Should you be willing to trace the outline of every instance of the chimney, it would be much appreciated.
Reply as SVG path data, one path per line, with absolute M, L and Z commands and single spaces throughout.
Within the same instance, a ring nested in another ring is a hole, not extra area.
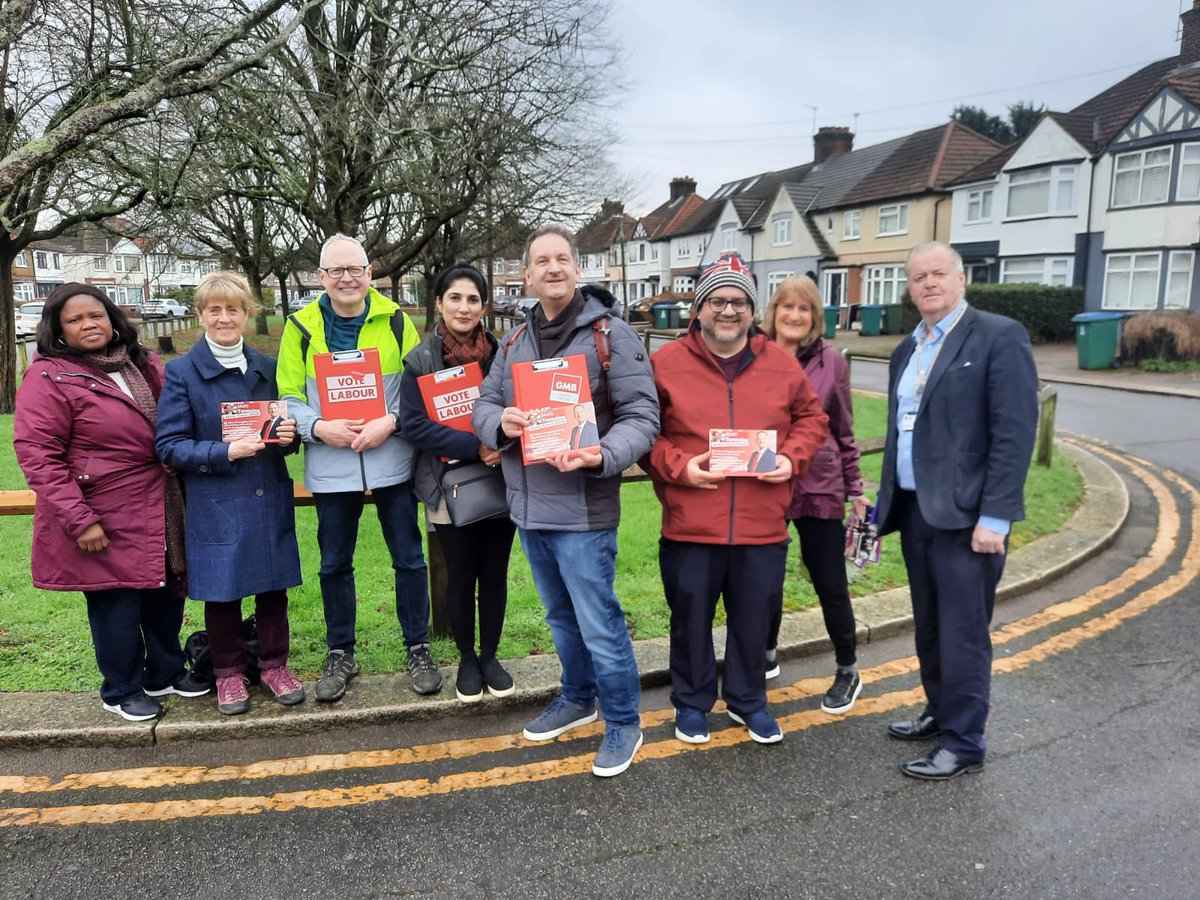
M 1185 67 L 1200 63 L 1200 0 L 1193 0 L 1193 7 L 1181 14 L 1181 38 L 1179 60 L 1179 67 Z
M 695 193 L 696 187 L 696 182 L 691 176 L 675 177 L 670 181 L 670 203 L 682 197 Z
M 826 126 L 819 129 L 818 133 L 814 137 L 814 163 L 819 164 L 834 156 L 850 152 L 853 148 L 854 136 L 847 127 L 838 127 Z

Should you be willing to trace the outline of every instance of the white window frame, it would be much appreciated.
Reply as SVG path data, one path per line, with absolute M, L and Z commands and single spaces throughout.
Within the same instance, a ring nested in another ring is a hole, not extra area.
M 1157 309 L 1161 278 L 1162 251 L 1152 251 L 1150 252 L 1112 253 L 1106 255 L 1104 287 L 1102 309 Z M 1151 272 L 1154 276 L 1154 289 L 1148 306 L 1145 302 L 1138 305 L 1133 305 L 1134 274 L 1146 274 Z M 1114 275 L 1129 275 L 1128 288 L 1123 298 L 1115 298 L 1112 281 Z
M 691 257 L 691 242 L 689 238 L 679 238 L 676 244 L 676 258 L 682 259 Z
M 19 304 L 32 301 L 35 297 L 34 283 L 25 281 L 26 282 L 15 282 L 13 286 L 14 296 L 14 303 Z
M 967 195 L 966 214 L 966 224 L 975 224 L 991 222 L 994 208 L 994 187 L 988 187 L 969 191 Z
M 843 240 L 857 240 L 861 238 L 862 209 L 848 210 L 843 213 Z
M 779 272 L 772 272 L 767 275 L 767 298 L 770 298 L 781 283 L 788 278 L 794 277 L 795 273 L 788 271 L 783 271 Z
M 38 250 L 34 250 L 34 258 L 35 268 L 44 270 L 50 268 L 48 254 L 46 251 Z
M 1166 274 L 1167 281 L 1162 304 L 1164 309 L 1189 309 L 1192 290 L 1195 261 L 1195 250 L 1171 250 L 1168 255 L 1168 264 Z M 1184 287 L 1182 303 L 1171 303 L 1172 285 L 1180 276 L 1184 279 Z M 1183 264 L 1177 267 L 1177 262 Z
M 736 249 L 736 238 L 737 228 L 736 224 L 731 223 L 727 223 L 720 226 L 721 238 L 721 246 L 723 251 L 733 250 Z
M 1180 146 L 1179 163 L 1179 174 L 1177 184 L 1176 200 L 1181 201 L 1195 201 L 1200 200 L 1200 143 L 1184 143 Z M 1184 193 L 1185 170 L 1192 170 L 1195 174 L 1195 183 L 1194 192 Z M 1189 155 L 1194 158 L 1189 161 Z
M 1045 166 L 1009 173 L 1005 206 L 1005 220 L 1017 220 L 1058 216 L 1076 215 L 1077 202 L 1077 164 L 1063 164 Z M 1028 188 L 1041 184 L 1045 185 L 1045 208 L 1029 212 L 1014 213 L 1011 207 L 1015 189 Z M 1070 203 L 1062 203 L 1062 192 L 1069 185 L 1070 191 Z
M 655 262 L 659 261 L 659 245 L 656 243 L 652 243 L 650 246 L 650 261 Z
M 1138 206 L 1162 204 L 1170 201 L 1170 176 L 1174 161 L 1174 146 L 1152 147 L 1120 154 L 1114 156 L 1110 192 L 1110 206 L 1114 208 L 1129 208 Z M 1161 198 L 1145 199 L 1145 177 L 1147 169 L 1145 161 L 1150 154 L 1159 154 L 1165 151 L 1167 155 L 1166 163 L 1156 163 L 1152 168 L 1165 168 L 1167 173 L 1165 193 Z M 1119 176 L 1134 171 L 1138 172 L 1138 187 L 1136 199 L 1132 202 L 1117 204 L 1116 190 Z M 1122 160 L 1131 160 L 1135 158 L 1139 161 L 1137 169 L 1127 169 L 1124 173 L 1119 170 Z
M 494 259 L 492 262 L 492 274 L 503 274 L 505 269 L 505 261 L 502 259 Z
M 119 254 L 114 256 L 114 261 L 113 272 L 125 272 L 125 257 Z
M 867 266 L 864 274 L 865 298 L 864 302 L 870 304 L 894 304 L 899 302 L 907 287 L 907 278 L 904 263 L 882 264 Z
M 13 265 L 16 267 L 21 267 L 23 268 L 28 266 L 27 250 L 21 250 L 15 255 Z
M 1047 256 L 1045 257 L 1022 257 L 1001 260 L 999 283 L 1003 284 L 1024 283 L 1032 283 L 1050 286 L 1071 286 L 1073 279 L 1073 256 Z M 1015 264 L 1033 265 L 1037 264 L 1039 268 L 1036 280 L 1010 280 L 1011 270 Z
M 92 264 L 95 271 L 108 271 L 108 257 L 105 255 L 98 255 L 93 258 Z
M 789 213 L 783 213 L 772 216 L 772 246 L 788 246 L 793 243 L 792 230 L 792 224 L 793 216 Z
M 694 279 L 689 276 L 675 276 L 673 280 L 673 291 L 679 293 L 683 293 L 694 290 Z
M 878 207 L 878 224 L 877 237 L 908 234 L 909 225 L 909 207 L 907 203 L 901 203 Z M 896 227 L 892 230 L 884 230 L 885 219 L 890 220 L 893 216 L 896 220 Z

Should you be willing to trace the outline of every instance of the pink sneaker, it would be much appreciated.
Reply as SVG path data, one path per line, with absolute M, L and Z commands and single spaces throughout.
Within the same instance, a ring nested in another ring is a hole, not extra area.
M 274 694 L 279 703 L 286 706 L 301 703 L 305 698 L 305 691 L 303 685 L 285 665 L 275 668 L 261 670 L 260 675 L 262 683 Z
M 243 674 L 237 674 L 217 678 L 217 694 L 218 708 L 221 713 L 228 715 L 234 715 L 246 712 L 250 707 L 250 703 L 247 685 L 248 681 Z

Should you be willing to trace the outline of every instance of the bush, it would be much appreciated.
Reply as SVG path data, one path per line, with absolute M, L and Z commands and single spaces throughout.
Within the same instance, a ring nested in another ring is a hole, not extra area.
M 1178 362 L 1200 359 L 1200 313 L 1177 311 L 1161 311 L 1139 314 L 1126 319 L 1123 326 L 1122 347 L 1124 357 L 1139 363 L 1144 360 L 1156 359 Z
M 966 288 L 966 296 L 969 303 L 977 309 L 1006 316 L 1019 322 L 1025 326 L 1033 343 L 1050 343 L 1074 339 L 1074 327 L 1070 319 L 1084 310 L 1083 289 L 1079 287 L 1054 287 L 1028 283 L 1015 284 L 969 284 Z M 902 321 L 904 329 L 910 331 L 919 323 L 919 315 L 907 291 L 902 298 Z

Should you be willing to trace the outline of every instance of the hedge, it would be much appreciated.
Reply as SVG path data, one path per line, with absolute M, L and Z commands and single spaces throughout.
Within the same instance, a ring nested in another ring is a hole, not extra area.
M 1033 343 L 1050 343 L 1074 339 L 1074 326 L 1070 319 L 1084 310 L 1083 288 L 1079 287 L 1046 286 L 1030 283 L 1013 284 L 969 284 L 966 288 L 967 301 L 975 308 L 1009 317 L 1024 324 Z M 916 328 L 920 317 L 907 291 L 902 298 L 902 323 L 906 332 Z

